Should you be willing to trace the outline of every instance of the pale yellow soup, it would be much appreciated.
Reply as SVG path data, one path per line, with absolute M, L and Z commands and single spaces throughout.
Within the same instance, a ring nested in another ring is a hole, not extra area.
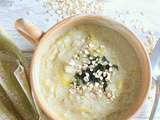
M 55 43 L 51 45 L 47 53 L 43 57 L 41 61 L 41 68 L 39 76 L 39 91 L 41 98 L 45 103 L 48 110 L 61 120 L 116 120 L 123 120 L 123 117 L 127 115 L 129 110 L 136 101 L 136 99 L 139 95 L 138 91 L 139 91 L 141 83 L 141 72 L 139 62 L 135 52 L 129 44 L 124 37 L 112 30 L 101 26 L 90 24 L 81 24 L 83 25 L 78 25 L 71 28 L 57 39 Z M 119 66 L 119 71 L 115 71 L 111 78 L 111 82 L 108 87 L 113 92 L 115 96 L 112 101 L 108 101 L 104 95 L 97 97 L 87 92 L 83 94 L 71 94 L 69 91 L 72 85 L 70 84 L 74 79 L 74 74 L 69 74 L 65 72 L 65 68 L 73 57 L 79 50 L 83 49 L 84 45 L 91 42 L 96 46 L 100 45 L 104 46 L 104 50 L 99 52 L 99 54 L 104 54 L 109 61 Z M 87 39 L 89 35 L 92 38 Z

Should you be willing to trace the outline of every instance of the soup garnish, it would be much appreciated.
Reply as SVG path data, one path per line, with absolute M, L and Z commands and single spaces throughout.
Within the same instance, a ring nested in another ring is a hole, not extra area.
M 83 95 L 86 90 L 90 92 L 90 93 L 94 93 L 97 96 L 101 97 L 102 95 L 106 95 L 107 99 L 110 99 L 114 97 L 111 91 L 107 91 L 106 89 L 112 81 L 111 80 L 112 75 L 115 70 L 118 70 L 118 65 L 112 64 L 106 57 L 102 55 L 98 55 L 98 49 L 93 50 L 92 47 L 91 43 L 86 45 L 88 47 L 83 48 L 83 50 L 80 50 L 70 62 L 70 66 L 74 64 L 73 69 L 76 69 L 74 75 L 74 79 L 71 84 L 72 84 L 71 88 L 70 89 L 70 93 L 75 94 L 73 93 L 78 93 L 82 95 Z M 76 65 L 75 63 L 78 63 L 75 61 L 81 61 L 81 64 Z M 104 46 L 100 45 L 101 49 L 103 49 Z M 94 54 L 95 53 L 97 54 Z

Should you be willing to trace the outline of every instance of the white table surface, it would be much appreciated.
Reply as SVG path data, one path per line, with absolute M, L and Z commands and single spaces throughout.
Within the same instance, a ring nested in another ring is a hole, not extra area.
M 104 13 L 103 11 L 102 15 L 108 16 L 124 24 L 129 28 L 135 32 L 136 34 L 142 41 L 146 46 L 147 47 L 149 43 L 152 47 L 155 42 L 155 40 L 151 40 L 151 42 L 147 43 L 146 42 L 146 32 L 142 33 L 139 29 L 142 25 L 145 32 L 146 31 L 152 31 L 156 38 L 160 37 L 160 1 L 158 0 L 106 0 L 106 3 L 104 4 L 105 8 Z M 57 23 L 58 16 L 56 14 L 52 16 L 49 16 L 46 12 L 47 9 L 43 7 L 39 0 L 0 0 L 0 26 L 2 26 L 13 38 L 13 42 L 25 53 L 26 57 L 31 57 L 30 51 L 33 51 L 35 47 L 21 36 L 16 31 L 14 27 L 15 20 L 19 18 L 23 18 L 27 19 L 31 21 L 37 25 L 44 31 L 48 30 L 51 26 Z M 138 114 L 137 113 L 133 119 L 134 120 L 148 120 L 149 114 L 152 106 L 154 95 L 154 85 L 153 85 L 151 90 L 149 96 L 146 101 L 143 108 L 140 110 Z M 160 109 L 159 109 L 156 116 L 155 120 L 160 120 Z M 136 26 L 132 25 L 132 20 L 138 21 L 136 24 Z M 103 0 L 99 0 L 100 3 Z

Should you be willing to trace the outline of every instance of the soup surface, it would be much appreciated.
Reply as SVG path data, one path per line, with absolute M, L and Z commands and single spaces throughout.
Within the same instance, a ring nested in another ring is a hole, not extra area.
M 140 87 L 141 83 L 141 72 L 139 62 L 135 52 L 129 44 L 124 37 L 112 30 L 98 25 L 88 24 L 81 24 L 83 25 L 78 25 L 71 28 L 57 39 L 49 47 L 47 53 L 42 57 L 40 69 L 39 80 L 39 86 L 38 90 L 41 98 L 44 102 L 49 110 L 58 118 L 62 120 L 123 120 L 123 117 L 127 115 L 127 111 L 131 108 L 136 101 Z

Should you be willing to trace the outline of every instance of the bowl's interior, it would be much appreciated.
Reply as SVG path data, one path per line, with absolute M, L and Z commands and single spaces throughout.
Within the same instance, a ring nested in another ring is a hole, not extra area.
M 141 87 L 140 91 L 139 92 L 140 94 L 136 101 L 137 101 L 134 106 L 131 107 L 129 112 L 125 119 L 126 119 L 132 116 L 140 107 L 144 101 L 148 91 L 150 84 L 151 77 L 150 64 L 148 58 L 148 57 L 144 48 L 140 42 L 135 36 L 135 35 L 123 26 L 120 24 L 109 19 L 104 18 L 95 16 L 82 16 L 80 17 L 74 17 L 63 21 L 52 28 L 47 32 L 41 40 L 39 46 L 38 46 L 33 59 L 32 64 L 31 78 L 32 80 L 32 89 L 33 89 L 36 100 L 37 101 L 39 105 L 46 114 L 52 118 L 54 118 L 54 116 L 47 108 L 45 104 L 42 100 L 40 96 L 39 88 L 39 76 L 41 61 L 43 55 L 47 54 L 50 45 L 54 45 L 54 41 L 61 35 L 71 27 L 75 25 L 81 24 L 85 23 L 85 24 L 89 23 L 96 24 L 103 26 L 107 26 L 106 27 L 115 31 L 115 34 L 118 33 L 122 35 L 129 43 L 133 48 L 135 51 L 140 63 L 141 67 L 142 75 L 141 82 L 144 83 Z

